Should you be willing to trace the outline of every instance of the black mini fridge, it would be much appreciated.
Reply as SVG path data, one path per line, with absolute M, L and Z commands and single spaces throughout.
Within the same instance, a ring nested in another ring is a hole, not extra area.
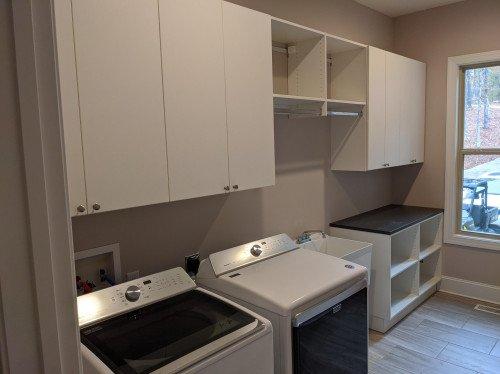
M 293 344 L 294 374 L 364 374 L 368 372 L 368 332 L 367 309 L 367 291 L 366 287 L 315 315 L 310 315 L 311 318 L 293 323 Z

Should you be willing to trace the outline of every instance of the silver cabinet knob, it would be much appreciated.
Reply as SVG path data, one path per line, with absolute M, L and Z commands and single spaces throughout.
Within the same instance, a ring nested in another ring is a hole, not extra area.
M 93 210 L 98 211 L 100 208 L 101 207 L 100 204 L 96 203 L 94 203 L 92 207 L 93 207 Z
M 126 289 L 125 296 L 128 301 L 134 302 L 138 300 L 140 296 L 141 292 L 140 288 L 134 285 L 133 285 L 131 286 L 130 286 Z
M 233 184 L 233 189 L 237 190 L 239 187 L 236 183 L 234 186 Z
M 230 187 L 229 186 L 225 186 L 224 189 L 225 191 L 229 191 L 230 189 Z
M 262 252 L 262 250 L 260 246 L 256 244 L 254 245 L 253 245 L 250 251 L 253 256 L 258 257 Z
M 86 211 L 86 207 L 82 204 L 81 204 L 79 205 L 78 205 L 76 209 L 78 211 L 76 212 L 82 213 Z

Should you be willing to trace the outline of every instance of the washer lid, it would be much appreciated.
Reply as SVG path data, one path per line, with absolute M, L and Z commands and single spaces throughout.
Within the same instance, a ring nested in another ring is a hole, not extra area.
M 91 325 L 81 329 L 81 342 L 115 373 L 148 373 L 159 368 L 170 373 L 176 372 L 186 365 L 191 365 L 240 340 L 244 337 L 263 328 L 262 324 L 253 316 L 197 288 L 181 294 Z
M 249 303 L 274 312 L 284 316 L 288 315 L 297 308 L 333 291 L 341 292 L 359 280 L 367 278 L 367 269 L 362 266 L 325 254 L 305 249 L 297 249 L 237 270 L 219 277 L 217 288 L 221 291 L 235 298 L 243 300 Z

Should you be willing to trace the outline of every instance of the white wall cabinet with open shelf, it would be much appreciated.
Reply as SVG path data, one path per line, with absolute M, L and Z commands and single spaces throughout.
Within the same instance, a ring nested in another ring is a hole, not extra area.
M 358 123 L 353 121 L 336 126 L 332 126 L 332 137 L 344 140 L 332 142 L 332 152 L 336 156 L 332 158 L 332 170 L 359 171 L 364 171 L 423 162 L 424 148 L 425 114 L 425 96 L 426 64 L 370 46 L 367 53 L 367 113 L 366 118 Z M 355 63 L 359 71 L 363 65 Z M 357 126 L 358 130 L 353 130 L 352 126 Z
M 371 284 L 369 292 L 370 314 L 370 328 L 382 332 L 386 331 L 405 316 L 437 289 L 438 284 L 441 280 L 441 266 L 442 228 L 443 214 L 440 213 L 391 235 L 334 227 L 329 228 L 331 235 L 343 238 L 373 243 Z

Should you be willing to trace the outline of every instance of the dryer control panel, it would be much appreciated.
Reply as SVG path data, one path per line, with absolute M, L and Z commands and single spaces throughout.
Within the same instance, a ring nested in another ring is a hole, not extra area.
M 281 234 L 262 239 L 235 247 L 219 252 L 210 255 L 209 258 L 214 272 L 217 277 L 224 274 L 252 264 L 281 254 L 298 248 L 298 245 L 286 234 Z
M 113 316 L 139 308 L 157 301 L 171 297 L 195 288 L 196 284 L 182 268 L 179 267 L 141 278 L 140 278 L 98 291 L 77 297 L 79 326 L 83 327 L 95 322 L 106 319 Z

